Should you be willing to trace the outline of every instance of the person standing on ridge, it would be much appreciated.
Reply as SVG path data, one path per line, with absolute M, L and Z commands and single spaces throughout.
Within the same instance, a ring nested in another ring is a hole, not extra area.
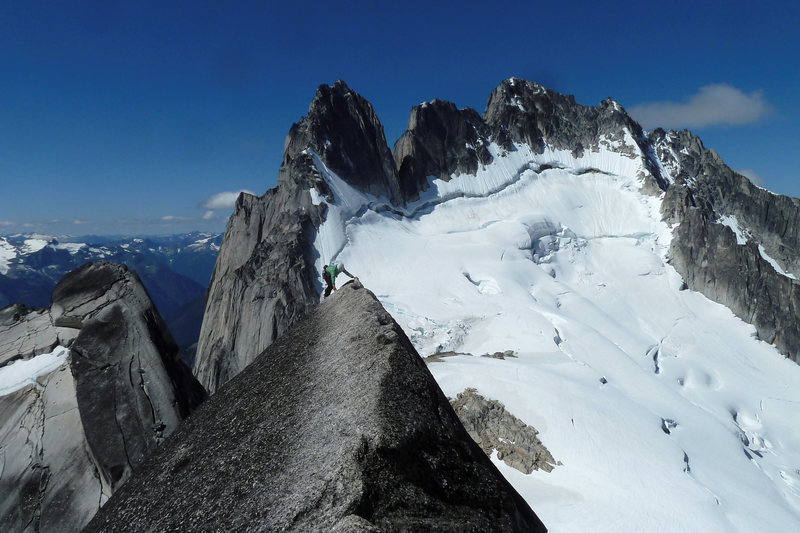
M 323 266 L 323 278 L 326 283 L 326 287 L 324 295 L 327 298 L 331 293 L 331 292 L 336 290 L 335 281 L 338 274 L 342 273 L 348 276 L 352 279 L 358 279 L 347 271 L 344 264 L 331 263 L 333 264 Z

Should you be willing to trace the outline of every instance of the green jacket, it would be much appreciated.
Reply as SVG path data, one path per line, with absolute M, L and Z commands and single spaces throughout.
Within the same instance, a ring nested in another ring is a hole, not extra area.
M 351 278 L 355 277 L 349 273 L 345 268 L 344 264 L 329 264 L 326 270 L 330 276 L 332 284 L 335 286 L 335 282 L 336 278 L 339 273 L 343 273 Z

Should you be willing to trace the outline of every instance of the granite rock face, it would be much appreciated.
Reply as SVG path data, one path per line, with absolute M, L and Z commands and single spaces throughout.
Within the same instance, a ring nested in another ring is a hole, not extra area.
M 317 229 L 325 218 L 325 205 L 314 205 L 310 190 L 322 197 L 329 197 L 332 193 L 318 172 L 314 158 L 359 190 L 384 197 L 394 202 L 402 202 L 391 153 L 387 147 L 382 127 L 368 102 L 340 81 L 331 86 L 320 86 L 305 117 L 292 126 L 287 139 L 277 187 L 260 197 L 242 194 L 229 221 L 211 281 L 194 367 L 195 375 L 210 393 L 238 373 L 292 324 L 307 313 L 319 300 L 321 278 L 315 270 L 313 244 Z
M 60 346 L 69 348 L 69 355 L 53 370 L 36 377 L 34 382 L 0 396 L 0 445 L 2 460 L 0 471 L 0 528 L 4 531 L 70 531 L 80 529 L 168 434 L 205 398 L 205 393 L 186 366 L 179 362 L 180 353 L 137 276 L 122 266 L 105 263 L 89 263 L 65 276 L 54 290 L 51 309 L 31 310 L 15 304 L 0 311 L 1 365 L 42 356 Z
M 116 494 L 87 527 L 86 531 L 175 531 L 180 530 L 323 531 L 545 531 L 540 521 L 469 436 L 402 330 L 371 293 L 355 282 L 345 285 L 277 339 L 263 354 L 222 388 L 145 462 L 144 467 Z
M 382 126 L 369 102 L 351 89 L 341 79 L 331 86 L 323 85 L 319 87 L 310 105 L 308 114 L 292 126 L 286 140 L 282 167 L 287 168 L 292 160 L 303 155 L 309 148 L 317 153 L 328 168 L 334 171 L 345 181 L 359 190 L 378 196 L 384 196 L 397 205 L 402 202 L 393 159 L 387 144 Z
M 755 326 L 760 338 L 774 345 L 796 362 L 800 356 L 800 282 L 785 274 L 800 277 L 800 200 L 771 193 L 754 185 L 746 178 L 727 167 L 715 152 L 704 147 L 700 139 L 687 132 L 655 130 L 649 136 L 671 182 L 666 192 L 662 208 L 664 220 L 675 226 L 670 251 L 671 263 L 684 278 L 687 287 L 729 307 L 736 315 Z M 775 261 L 784 272 L 779 273 L 766 257 Z M 738 229 L 739 238 L 731 228 L 732 224 Z
M 48 309 L 33 309 L 21 304 L 13 304 L 0 309 L 0 366 L 17 359 L 26 359 L 38 355 L 51 352 L 60 342 L 59 335 L 67 337 L 64 341 L 74 336 L 69 329 L 53 327 Z
M 238 199 L 223 240 L 208 293 L 193 372 L 210 394 L 250 363 L 254 357 L 307 312 L 319 300 L 312 246 L 316 226 L 320 224 L 322 208 L 312 205 L 308 191 L 315 183 L 310 160 L 295 159 L 286 175 L 287 179 L 261 197 L 243 194 Z
M 397 169 L 403 195 L 406 200 L 417 200 L 420 192 L 428 188 L 428 175 L 446 181 L 450 180 L 452 175 L 467 174 L 475 174 L 480 166 L 489 163 L 494 159 L 488 150 L 489 140 L 489 128 L 477 112 L 470 108 L 459 109 L 452 103 L 436 99 L 412 108 L 407 130 L 394 145 L 394 159 Z

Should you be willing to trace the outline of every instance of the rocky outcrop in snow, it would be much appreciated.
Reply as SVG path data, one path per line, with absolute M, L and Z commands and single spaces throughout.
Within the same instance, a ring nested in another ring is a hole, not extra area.
M 0 311 L 1 380 L 5 394 L 0 397 L 0 527 L 5 531 L 68 531 L 80 529 L 107 499 L 204 398 L 206 394 L 179 359 L 180 353 L 136 274 L 121 266 L 105 263 L 90 263 L 65 276 L 55 289 L 50 310 L 32 310 L 12 305 Z M 20 380 L 19 365 L 34 363 L 37 357 L 54 359 L 56 369 Z M 46 354 L 60 347 L 69 347 L 69 355 L 60 360 Z M 12 374 L 18 381 L 6 384 Z
M 538 431 L 520 420 L 506 410 L 503 404 L 495 400 L 488 400 L 479 394 L 476 389 L 469 388 L 450 401 L 455 411 L 468 433 L 489 457 L 495 450 L 498 458 L 510 466 L 528 475 L 535 470 L 552 471 L 557 463 L 548 450 L 537 437 Z
M 86 531 L 254 530 L 275 531 L 544 531 L 543 525 L 468 435 L 403 331 L 369 291 L 354 282 L 344 286 L 276 340 L 249 367 L 224 386 L 153 455 L 138 474 L 115 495 L 90 524 Z

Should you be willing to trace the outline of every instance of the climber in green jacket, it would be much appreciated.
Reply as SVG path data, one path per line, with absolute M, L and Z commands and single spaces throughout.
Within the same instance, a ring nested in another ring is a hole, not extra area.
M 323 266 L 323 278 L 326 283 L 326 287 L 324 295 L 327 298 L 331 293 L 331 292 L 336 290 L 335 281 L 338 274 L 342 273 L 353 279 L 358 279 L 348 272 L 343 264 L 332 263 L 332 264 Z

